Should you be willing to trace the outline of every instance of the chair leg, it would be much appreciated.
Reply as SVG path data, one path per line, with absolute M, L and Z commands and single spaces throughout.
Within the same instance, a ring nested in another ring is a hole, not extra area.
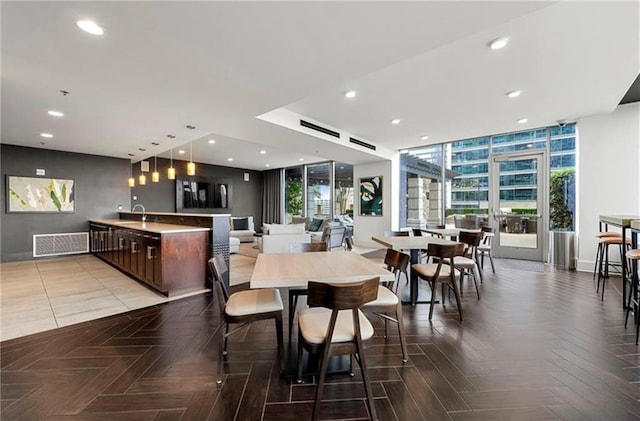
M 289 343 L 291 342 L 292 336 L 293 324 L 295 315 L 295 311 L 297 306 L 297 301 L 298 295 L 294 294 L 289 291 L 289 310 L 288 321 L 289 333 L 288 331 L 289 339 Z
M 280 363 L 280 373 L 284 373 L 285 369 L 284 342 L 283 335 L 283 327 L 282 312 L 277 312 L 275 318 L 277 339 L 278 345 L 278 355 Z
M 363 347 L 359 326 L 358 327 L 356 333 L 356 348 L 358 356 L 357 359 L 359 363 L 361 369 L 365 391 L 367 399 L 367 405 L 369 409 L 370 417 L 372 421 L 376 421 L 378 420 L 373 397 L 372 390 L 369 379 L 366 362 L 364 355 L 362 351 Z
M 473 268 L 471 273 L 477 294 L 478 299 L 480 299 L 479 289 L 476 274 L 477 266 Z
M 488 254 L 492 270 L 492 274 L 493 272 L 495 275 L 495 270 L 494 261 L 492 256 L 492 252 L 490 251 Z
M 602 245 L 602 243 L 598 243 L 594 265 L 593 276 L 594 281 L 596 278 L 596 271 L 598 267 L 598 262 L 601 251 Z
M 226 337 L 227 323 L 223 322 L 219 330 L 219 354 L 217 368 L 217 376 L 216 383 L 220 385 L 223 381 L 223 372 L 222 374 L 223 366 L 223 359 L 225 354 L 226 354 L 225 350 L 226 344 Z
M 299 330 L 298 337 L 298 345 L 297 366 L 297 383 L 302 383 L 302 364 L 303 350 L 303 346 L 301 338 L 300 332 Z
M 407 346 L 404 327 L 403 321 L 402 308 L 402 304 L 403 303 L 399 302 L 396 311 L 396 318 L 398 326 L 400 340 L 403 357 L 403 362 L 408 362 L 408 355 Z
M 461 299 L 459 291 L 456 284 L 454 279 L 452 282 L 455 297 L 458 309 L 460 320 L 461 321 L 463 321 L 463 317 Z
M 434 279 L 433 284 L 432 289 L 430 306 L 429 313 L 429 320 L 432 320 L 432 318 L 435 302 L 435 298 L 437 287 L 436 282 Z M 442 297 L 443 303 L 444 301 L 444 293 Z
M 314 403 L 312 419 L 314 421 L 318 420 L 320 409 L 321 400 L 322 392 L 326 375 L 327 367 L 329 358 L 330 344 L 326 344 L 324 348 L 320 368 L 318 382 L 316 389 L 315 399 Z

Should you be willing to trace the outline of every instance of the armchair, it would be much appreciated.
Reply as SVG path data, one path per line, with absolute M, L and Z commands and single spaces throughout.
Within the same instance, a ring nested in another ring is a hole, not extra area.
M 237 238 L 242 242 L 253 242 L 254 240 L 253 235 L 256 233 L 254 225 L 253 216 L 246 217 L 231 217 L 230 220 L 231 225 L 230 228 L 229 236 Z

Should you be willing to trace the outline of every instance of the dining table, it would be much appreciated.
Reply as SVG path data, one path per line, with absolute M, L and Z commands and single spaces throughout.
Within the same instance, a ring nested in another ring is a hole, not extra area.
M 461 232 L 477 233 L 482 231 L 479 229 L 475 229 L 453 228 L 426 228 L 420 230 L 424 233 L 435 235 L 442 238 L 449 238 L 454 241 L 458 238 Z
M 343 282 L 353 282 L 365 280 L 375 277 L 379 277 L 381 282 L 394 281 L 394 274 L 387 270 L 383 266 L 352 251 L 332 251 L 330 252 L 258 254 L 250 282 L 250 288 L 285 288 L 306 287 L 309 281 L 338 283 Z
M 420 263 L 420 251 L 428 248 L 428 244 L 442 244 L 440 245 L 456 244 L 456 242 L 442 238 L 429 236 L 371 236 L 372 240 L 389 248 L 400 251 L 409 250 L 411 258 L 411 264 L 415 264 Z M 408 303 L 414 306 L 418 303 L 418 277 L 414 270 L 410 270 L 409 282 L 410 286 L 409 299 Z

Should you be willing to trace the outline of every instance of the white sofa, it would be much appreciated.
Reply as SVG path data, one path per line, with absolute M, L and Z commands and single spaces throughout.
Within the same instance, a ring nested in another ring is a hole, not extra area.
M 230 229 L 229 236 L 232 237 L 238 238 L 241 242 L 245 243 L 254 241 L 255 228 L 253 219 L 252 215 L 247 217 L 230 217 Z M 234 229 L 234 228 L 244 224 L 245 219 L 247 220 L 246 229 Z
M 289 253 L 289 248 L 290 244 L 301 243 L 311 243 L 311 235 L 305 232 L 305 224 L 263 224 L 263 235 L 261 245 L 261 253 Z

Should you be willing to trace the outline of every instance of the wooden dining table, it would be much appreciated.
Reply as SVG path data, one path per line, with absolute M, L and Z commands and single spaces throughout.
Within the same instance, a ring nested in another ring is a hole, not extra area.
M 394 275 L 379 264 L 352 251 L 332 251 L 330 252 L 258 254 L 253 273 L 250 282 L 250 288 L 279 288 L 306 287 L 308 281 L 329 282 L 352 282 L 364 280 L 379 276 L 381 281 L 393 281 Z
M 392 237 L 382 236 L 371 236 L 372 240 L 387 247 L 400 251 L 409 250 L 412 264 L 420 263 L 420 250 L 427 249 L 430 243 L 439 244 L 456 244 L 455 241 L 429 236 L 396 236 Z M 418 278 L 414 271 L 410 270 L 410 284 L 409 303 L 414 307 L 418 302 Z

